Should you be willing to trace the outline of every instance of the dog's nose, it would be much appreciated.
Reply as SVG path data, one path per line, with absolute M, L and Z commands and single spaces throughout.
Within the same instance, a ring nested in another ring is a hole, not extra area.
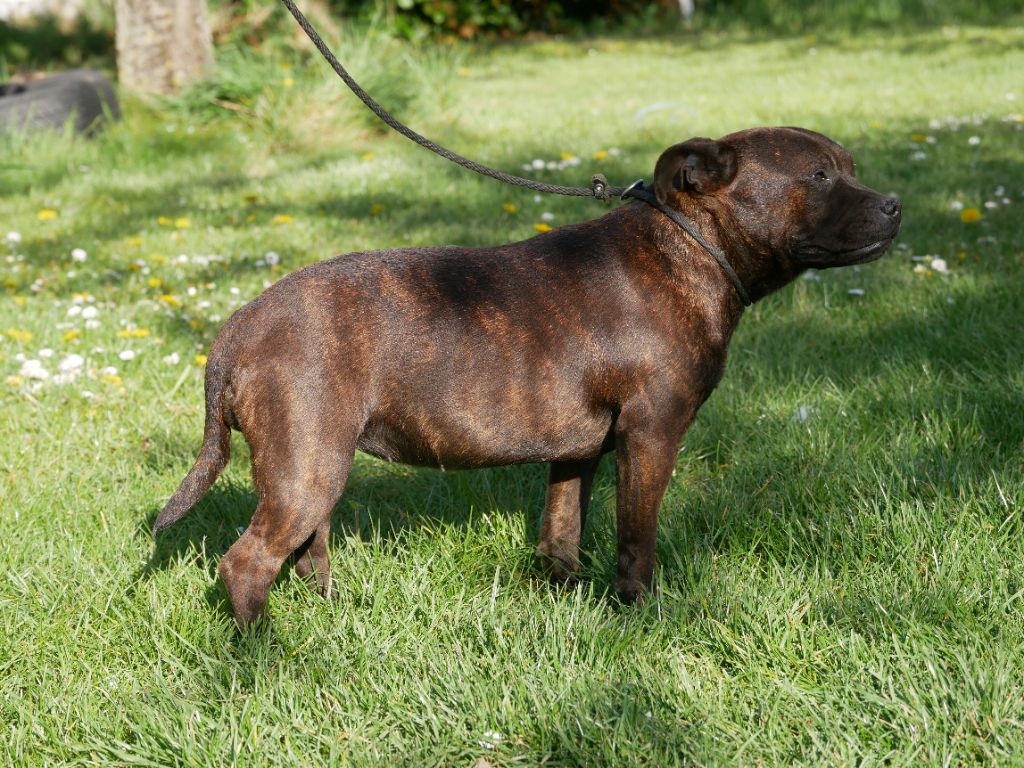
M 901 210 L 901 201 L 897 198 L 886 198 L 881 204 L 881 211 L 887 216 L 894 217 L 900 214 Z

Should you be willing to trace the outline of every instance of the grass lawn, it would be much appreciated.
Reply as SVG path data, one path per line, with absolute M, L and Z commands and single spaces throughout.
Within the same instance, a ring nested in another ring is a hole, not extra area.
M 340 599 L 325 603 L 286 568 L 269 599 L 270 628 L 238 633 L 215 568 L 255 508 L 245 444 L 236 436 L 233 461 L 206 499 L 154 546 L 149 526 L 197 454 L 202 432 L 202 355 L 229 312 L 286 272 L 343 251 L 409 244 L 494 244 L 602 213 L 596 201 L 543 197 L 475 177 L 377 128 L 321 62 L 286 54 L 221 53 L 225 82 L 160 107 L 128 101 L 125 121 L 95 140 L 0 138 L 0 239 L 0 349 L 0 764 L 261 765 L 1021 765 L 1024 753 L 1024 27 L 1011 26 L 758 41 L 735 36 L 559 41 L 434 52 L 349 40 L 340 52 L 358 78 L 422 132 L 469 156 L 508 169 L 575 156 L 580 164 L 526 174 L 581 185 L 597 170 L 619 185 L 650 174 L 660 149 L 694 135 L 716 136 L 751 125 L 793 124 L 821 130 L 852 149 L 865 183 L 904 199 L 904 230 L 889 257 L 868 266 L 811 275 L 751 308 L 736 335 L 726 377 L 684 441 L 659 524 L 657 594 L 643 609 L 622 608 L 609 596 L 614 566 L 614 474 L 610 457 L 598 475 L 585 543 L 587 579 L 570 591 L 548 587 L 532 559 L 547 473 L 539 466 L 447 473 L 390 465 L 360 455 L 334 519 L 332 558 Z

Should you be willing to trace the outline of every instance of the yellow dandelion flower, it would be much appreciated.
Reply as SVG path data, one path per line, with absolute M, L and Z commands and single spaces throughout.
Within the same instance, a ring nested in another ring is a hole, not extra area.
M 163 283 L 162 279 L 155 277 L 150 277 L 147 282 L 148 286 L 151 288 L 157 288 L 162 287 Z
M 165 294 L 160 297 L 160 301 L 171 307 L 176 307 L 181 306 L 181 300 L 176 296 L 172 294 Z
M 605 150 L 599 150 L 594 153 L 593 158 L 594 160 L 601 161 L 605 160 L 608 156 L 608 152 Z
M 73 301 L 77 303 L 86 302 L 92 299 L 92 295 L 88 292 L 73 292 L 72 297 Z
M 143 238 L 140 236 L 134 236 L 127 239 L 127 244 L 133 247 L 137 247 L 141 246 L 143 242 Z
M 122 379 L 119 375 L 111 373 L 104 373 L 100 378 L 101 381 L 112 386 L 120 386 L 122 383 Z
M 960 216 L 961 221 L 965 223 L 971 223 L 976 222 L 982 217 L 980 210 L 975 208 L 966 208 L 961 211 Z
M 516 204 L 509 202 L 505 202 L 502 206 L 504 211 L 510 214 L 514 214 L 518 212 L 518 207 Z
M 56 210 L 50 209 L 43 209 L 38 212 L 37 216 L 39 220 L 44 221 L 52 220 L 58 218 L 59 214 Z
M 81 330 L 73 329 L 68 331 L 64 334 L 63 339 L 66 343 L 74 340 L 81 336 Z
M 200 366 L 206 366 L 208 359 L 207 355 L 201 354 L 197 354 L 194 359 L 195 363 Z
M 457 69 L 457 74 L 461 77 L 467 77 L 471 74 L 472 70 L 466 67 L 461 67 Z
M 24 384 L 24 379 L 20 376 L 14 375 L 10 375 L 5 378 L 5 383 L 13 387 L 19 387 Z
M 869 127 L 874 128 L 883 128 L 883 121 L 877 120 L 872 120 L 868 122 Z
M 295 220 L 293 216 L 286 214 L 277 214 L 272 219 L 272 223 L 279 225 L 282 225 L 291 223 Z
M 124 329 L 117 332 L 117 336 L 120 338 L 145 338 L 151 335 L 149 329 L 139 328 L 132 328 L 130 329 Z
M 190 220 L 186 217 L 179 217 L 174 220 L 174 226 L 179 229 L 189 228 L 191 225 Z
M 918 143 L 927 141 L 926 135 L 922 133 L 915 133 L 911 135 L 911 140 Z
M 153 254 L 149 257 L 154 263 L 162 265 L 168 263 L 168 258 L 160 254 Z
M 361 160 L 367 162 L 373 160 L 375 156 L 373 152 L 366 152 L 361 156 Z
M 173 224 L 173 220 L 166 216 L 161 216 L 157 218 L 157 223 L 161 226 L 170 226 Z
M 30 331 L 14 328 L 8 328 L 5 333 L 11 338 L 16 341 L 24 343 L 30 341 L 33 335 Z
M 283 87 L 287 88 L 292 88 L 295 84 L 295 80 L 291 77 L 287 77 L 282 80 Z
M 383 204 L 379 202 L 375 202 L 371 207 L 370 212 L 371 216 L 378 216 L 382 214 L 385 208 Z
M 572 153 L 562 152 L 560 155 L 560 159 L 563 161 L 569 161 L 574 159 L 576 157 Z
M 243 196 L 244 201 L 251 204 L 254 204 L 263 202 L 263 199 L 261 195 L 256 193 L 249 193 Z
M 13 300 L 17 306 L 24 306 L 28 302 L 24 296 L 15 296 Z
M 549 224 L 541 222 L 542 223 L 534 223 L 533 228 L 538 232 L 543 233 L 548 232 L 552 230 L 552 228 Z

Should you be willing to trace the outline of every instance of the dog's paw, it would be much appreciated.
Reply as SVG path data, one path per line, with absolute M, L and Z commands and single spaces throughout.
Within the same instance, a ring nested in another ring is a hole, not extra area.
M 615 582 L 615 590 L 621 602 L 625 604 L 641 606 L 645 602 L 649 591 L 647 586 L 637 579 L 620 577 Z
M 535 551 L 535 555 L 540 562 L 549 580 L 556 584 L 571 584 L 577 579 L 580 566 L 578 558 L 562 548 L 542 542 Z

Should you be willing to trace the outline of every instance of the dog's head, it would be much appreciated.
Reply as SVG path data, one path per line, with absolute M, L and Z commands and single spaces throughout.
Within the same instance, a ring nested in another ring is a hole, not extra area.
M 658 158 L 653 189 L 660 203 L 680 205 L 679 195 L 693 195 L 727 229 L 757 251 L 778 255 L 800 268 L 823 268 L 868 262 L 880 257 L 898 233 L 901 220 L 901 202 L 864 186 L 856 180 L 853 158 L 844 148 L 821 134 L 798 128 L 758 128 L 735 133 L 718 140 L 695 138 L 669 148 Z

